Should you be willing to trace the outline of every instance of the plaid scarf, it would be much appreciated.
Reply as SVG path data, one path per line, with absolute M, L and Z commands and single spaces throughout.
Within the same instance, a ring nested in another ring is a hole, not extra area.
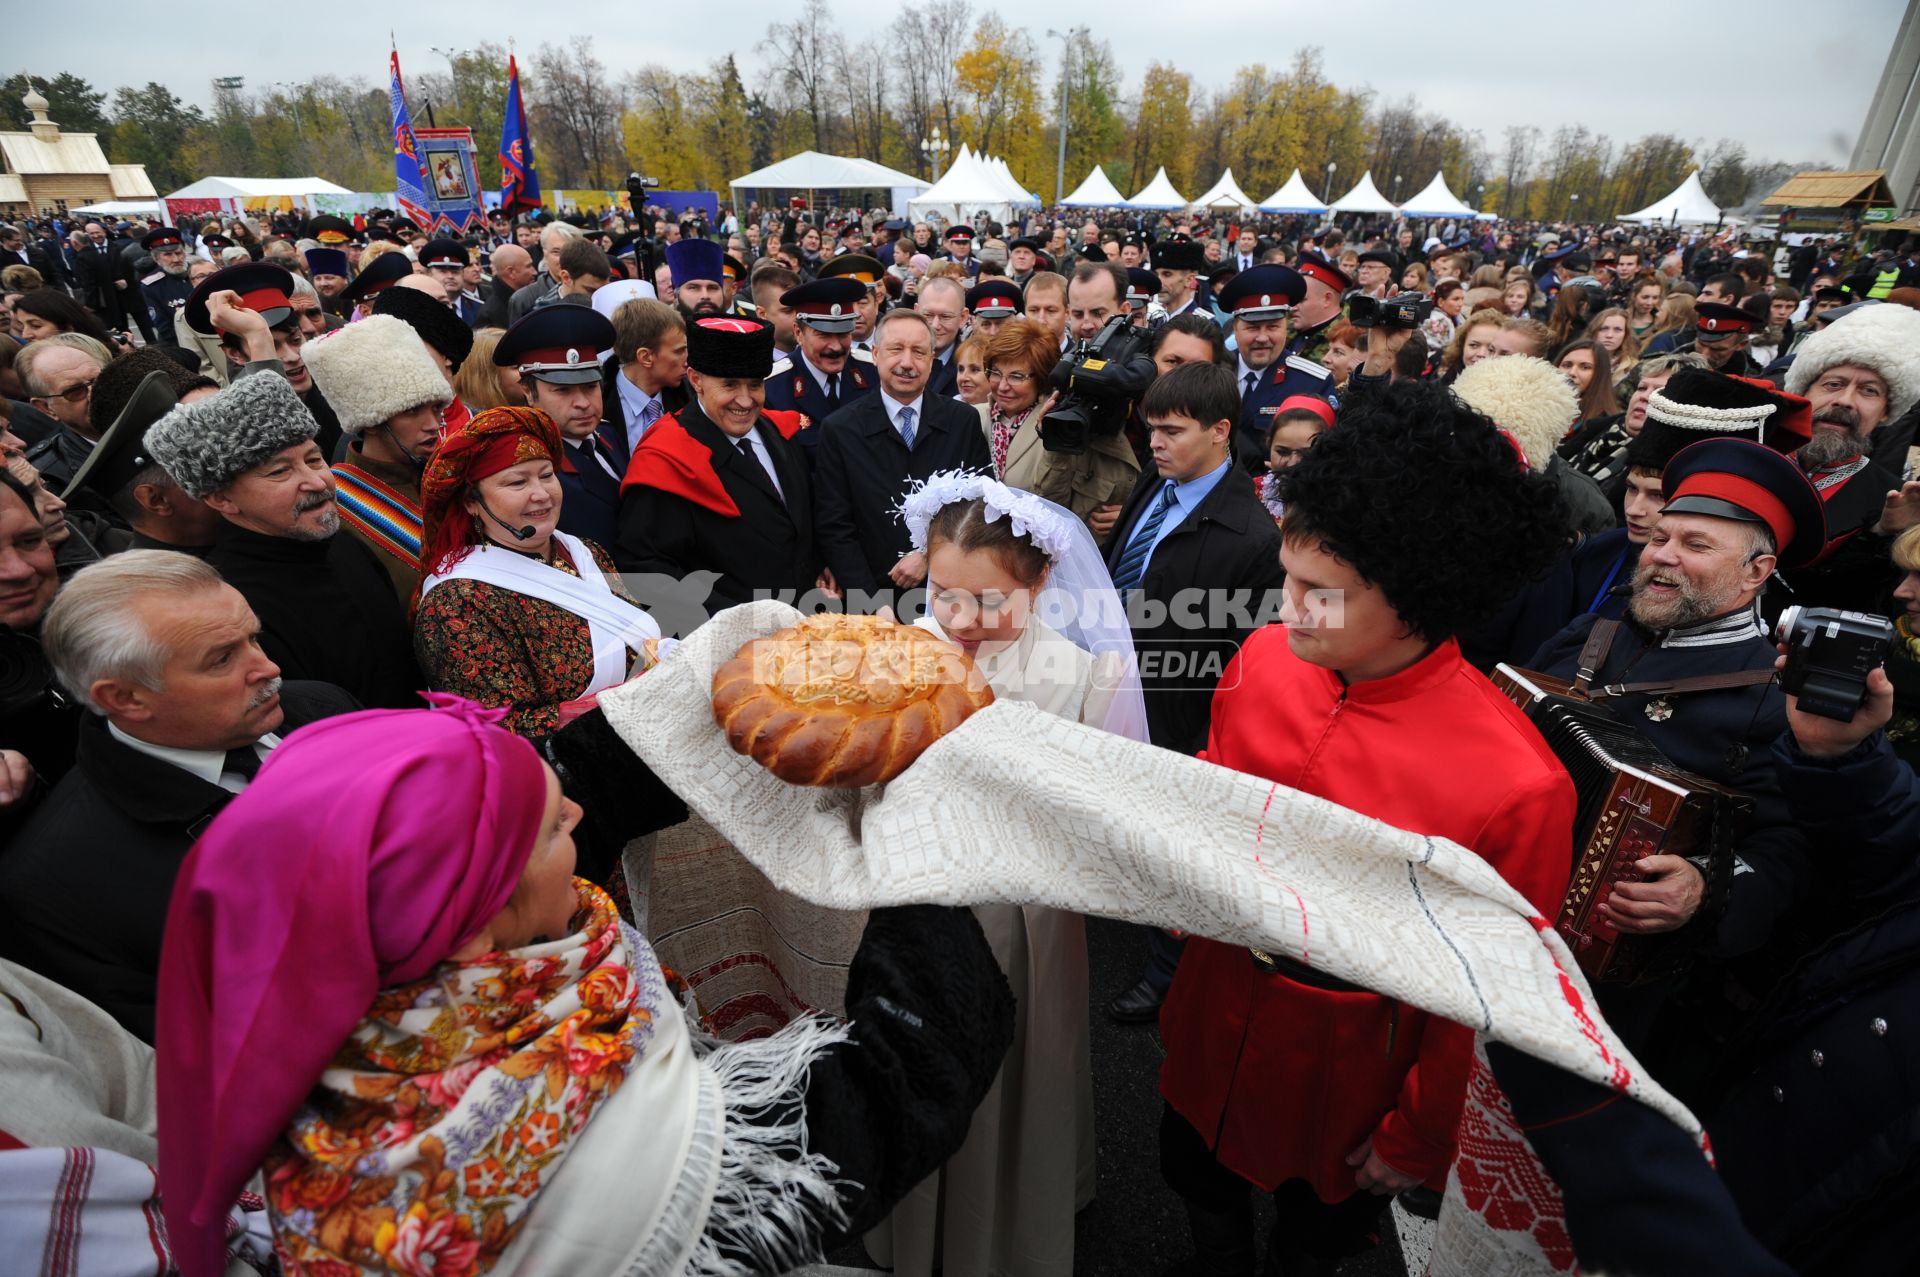
M 585 880 L 574 880 L 581 904 L 576 933 L 557 940 L 440 966 L 417 983 L 382 991 L 267 1161 L 268 1200 L 279 1250 L 289 1270 L 327 1277 L 398 1273 L 453 1277 L 486 1272 L 514 1240 L 521 1221 L 599 1105 L 615 1092 L 649 1044 L 656 1014 L 679 1014 L 663 986 L 646 985 L 609 896 Z

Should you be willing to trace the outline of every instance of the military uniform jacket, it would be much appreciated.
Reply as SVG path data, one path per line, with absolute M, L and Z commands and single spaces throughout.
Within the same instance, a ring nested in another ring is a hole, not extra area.
M 768 411 L 799 412 L 806 420 L 794 438 L 809 457 L 819 441 L 819 422 L 863 396 L 875 393 L 879 384 L 871 353 L 853 349 L 839 375 L 839 399 L 829 400 L 821 383 L 804 362 L 799 352 L 777 361 L 765 381 L 765 406 Z
M 183 309 L 193 289 L 186 273 L 171 275 L 158 268 L 140 277 L 139 283 L 155 333 L 169 336 L 174 330 L 174 319 Z
M 814 544 L 811 468 L 793 439 L 803 424 L 797 414 L 769 411 L 754 428 L 774 463 L 780 486 L 776 488 L 757 459 L 741 453 L 734 441 L 706 417 L 697 401 L 652 426 L 635 452 L 624 480 L 614 558 L 622 573 L 657 574 L 654 580 L 631 579 L 626 583 L 637 600 L 662 620 L 664 630 L 692 604 L 711 614 L 766 593 L 790 592 L 795 599 L 813 588 L 822 566 Z
M 1890 561 L 1891 538 L 1874 533 L 1887 493 L 1901 487 L 1898 475 L 1870 461 L 1838 481 L 1821 488 L 1822 476 L 1810 475 L 1823 501 L 1829 541 L 1819 560 L 1782 576 L 1786 588 L 1769 592 L 1762 607 L 1771 622 L 1790 604 L 1876 612 L 1886 611 L 1899 576 Z
M 1726 956 L 1753 951 L 1768 941 L 1780 916 L 1799 902 L 1813 879 L 1812 845 L 1789 817 L 1773 763 L 1771 746 L 1787 730 L 1784 695 L 1773 682 L 1758 685 L 1660 696 L 1637 692 L 1606 699 L 1618 719 L 1638 730 L 1680 768 L 1737 790 L 1755 800 L 1754 817 L 1734 847 L 1738 860 L 1726 912 L 1719 923 L 1717 947 Z M 1622 623 L 1592 685 L 1673 679 L 1770 668 L 1778 654 L 1751 609 L 1659 635 L 1630 620 Z M 1528 667 L 1571 682 L 1583 648 L 1598 618 L 1585 614 L 1544 644 Z
M 1234 454 L 1240 465 L 1251 473 L 1264 472 L 1268 442 L 1273 418 L 1280 404 L 1293 395 L 1308 395 L 1336 403 L 1331 372 L 1323 366 L 1298 356 L 1290 356 L 1277 361 L 1259 374 L 1260 379 L 1251 393 L 1247 393 L 1243 379 L 1238 387 L 1242 394 L 1241 415 L 1234 437 Z M 1235 378 L 1242 377 L 1236 367 Z
M 560 530 L 603 546 L 611 544 L 616 533 L 617 513 L 620 504 L 621 468 L 618 456 L 603 436 L 608 426 L 603 422 L 593 435 L 584 440 L 562 439 L 563 455 L 570 468 L 563 467 L 559 476 L 564 493 L 558 525 Z

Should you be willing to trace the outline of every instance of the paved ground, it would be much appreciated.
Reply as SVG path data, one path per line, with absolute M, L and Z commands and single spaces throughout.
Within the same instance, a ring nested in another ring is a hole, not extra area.
M 1160 1107 L 1155 1084 L 1163 1053 L 1156 1029 L 1151 1026 L 1121 1027 L 1105 1016 L 1105 1001 L 1134 981 L 1146 957 L 1144 931 L 1126 924 L 1093 918 L 1088 925 L 1093 1000 L 1092 1055 L 1099 1171 L 1098 1199 L 1078 1218 L 1075 1271 L 1089 1277 L 1156 1273 L 1188 1254 L 1185 1219 L 1177 1198 L 1165 1187 L 1158 1170 L 1157 1142 Z M 1416 1266 L 1408 1263 L 1397 1238 L 1341 1267 L 1341 1277 L 1401 1277 L 1424 1264 L 1423 1253 Z M 870 1270 L 871 1262 L 858 1246 L 828 1257 L 837 1264 Z M 1409 1252 L 1424 1251 L 1423 1221 L 1400 1219 L 1400 1227 L 1410 1235 Z M 1271 1216 L 1270 1206 L 1261 1224 L 1262 1236 Z

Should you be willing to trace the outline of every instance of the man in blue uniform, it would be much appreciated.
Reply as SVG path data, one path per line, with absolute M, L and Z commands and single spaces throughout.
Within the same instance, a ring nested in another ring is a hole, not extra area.
M 1007 322 L 1020 314 L 1022 300 L 1021 289 L 1009 280 L 1002 278 L 987 278 L 966 292 L 966 308 L 971 324 L 968 336 L 990 338 Z M 950 383 L 956 379 L 950 374 L 946 380 Z M 949 389 L 945 393 L 952 394 L 955 390 Z
M 851 333 L 851 349 L 872 354 L 875 327 L 883 308 L 884 290 L 881 283 L 885 269 L 878 259 L 861 253 L 844 253 L 829 261 L 819 270 L 818 278 L 848 278 L 862 284 L 866 295 L 856 303 L 856 321 Z
M 174 344 L 174 320 L 194 290 L 188 276 L 185 245 L 181 232 L 173 227 L 159 227 L 148 232 L 139 243 L 151 255 L 155 268 L 141 277 L 139 283 L 157 342 Z
M 856 307 L 865 294 L 865 286 L 852 278 L 820 278 L 789 290 L 780 297 L 781 305 L 793 311 L 796 348 L 793 354 L 774 363 L 765 383 L 765 406 L 771 410 L 801 412 L 807 420 L 795 438 L 810 456 L 818 441 L 819 423 L 838 409 L 877 389 L 878 381 L 870 354 L 851 349 L 851 337 L 857 318 Z
M 529 405 L 550 415 L 559 431 L 563 445 L 561 529 L 607 548 L 615 545 L 622 473 L 618 453 L 603 436 L 603 395 L 598 352 L 615 344 L 613 325 L 590 306 L 551 306 L 534 309 L 505 332 L 494 350 L 494 364 L 518 368 L 527 391 Z
M 1720 917 L 1702 913 L 1707 881 L 1693 861 L 1659 854 L 1638 863 L 1645 881 L 1618 883 L 1601 909 L 1608 921 L 1627 934 L 1655 935 L 1693 927 L 1692 937 L 1722 958 L 1750 954 L 1768 944 L 1787 909 L 1799 905 L 1816 880 L 1810 842 L 1786 811 L 1769 749 L 1787 726 L 1784 697 L 1772 680 L 1776 649 L 1760 622 L 1758 598 L 1777 568 L 1791 569 L 1814 559 L 1825 546 L 1825 523 L 1818 494 L 1791 459 L 1753 439 L 1710 438 L 1681 450 L 1662 471 L 1666 503 L 1641 552 L 1625 617 L 1619 621 L 1585 615 L 1544 645 L 1530 667 L 1581 686 L 1684 770 L 1735 789 L 1753 800 L 1755 814 L 1737 838 L 1731 884 Z M 1603 986 L 1599 995 L 1608 1017 L 1637 1052 L 1647 1045 L 1669 985 Z M 1698 1064 L 1697 1042 L 1641 1055 L 1657 1078 L 1674 1061 Z M 1705 675 L 1719 680 L 1707 688 L 1691 682 Z
M 1220 306 L 1233 317 L 1232 332 L 1237 348 L 1236 384 L 1241 394 L 1241 412 L 1234 434 L 1234 453 L 1240 465 L 1252 474 L 1264 471 L 1272 417 L 1282 401 L 1296 394 L 1309 395 L 1334 402 L 1333 383 L 1329 370 L 1299 356 L 1282 357 L 1292 308 L 1306 293 L 1305 279 L 1290 267 L 1266 264 L 1238 274 L 1219 294 Z

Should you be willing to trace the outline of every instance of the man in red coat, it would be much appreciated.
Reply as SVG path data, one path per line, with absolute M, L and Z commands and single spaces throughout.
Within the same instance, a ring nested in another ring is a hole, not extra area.
M 1287 623 L 1255 631 L 1227 670 L 1214 697 L 1206 759 L 1329 799 L 1411 831 L 1445 837 L 1478 853 L 1549 919 L 1557 912 L 1570 870 L 1575 793 L 1565 772 L 1521 712 L 1463 659 L 1453 635 L 1485 618 L 1564 549 L 1554 485 L 1529 473 L 1512 442 L 1441 388 L 1406 381 L 1353 403 L 1289 477 L 1281 559 L 1287 571 Z M 1162 1013 L 1162 1170 L 1186 1203 L 1198 1253 L 1192 1272 L 1252 1275 L 1255 1257 L 1249 1184 L 1273 1193 L 1278 1210 L 1267 1273 L 1321 1273 L 1368 1246 L 1393 1193 L 1418 1184 L 1444 1184 L 1471 1056 L 1472 1031 L 1281 957 L 1196 938 L 1188 944 Z

